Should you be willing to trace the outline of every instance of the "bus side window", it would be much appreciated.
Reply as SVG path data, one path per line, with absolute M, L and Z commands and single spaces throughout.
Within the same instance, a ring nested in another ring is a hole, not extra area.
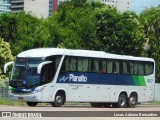
M 88 63 L 88 58 L 84 58 L 83 61 L 83 72 L 88 72 L 88 71 L 89 66 L 88 68 L 89 61 Z
M 144 66 L 143 62 L 139 62 L 138 67 L 138 75 L 144 75 Z
M 64 62 L 63 62 L 65 65 L 65 69 L 66 71 L 70 71 L 70 61 L 68 57 L 66 57 Z
M 52 80 L 54 76 L 54 72 L 56 71 L 53 70 L 54 66 L 52 62 L 51 64 L 44 65 L 42 68 L 41 81 L 42 85 L 43 84 L 53 81 Z
M 116 68 L 115 61 L 113 61 L 112 73 L 116 73 Z
M 88 71 L 89 67 L 88 64 L 89 66 L 88 58 L 83 58 L 79 57 L 77 60 L 78 68 L 78 72 L 88 72 L 89 70 Z
M 124 60 L 123 65 L 123 73 L 126 74 L 128 73 L 127 68 L 127 64 Z
M 99 60 L 99 73 L 104 73 L 103 70 L 102 62 L 103 61 Z
M 88 62 L 88 66 L 89 72 L 93 72 L 93 71 L 94 65 L 93 67 L 94 63 L 93 65 L 93 59 L 91 58 L 89 58 Z
M 133 62 L 130 62 L 129 64 L 130 74 L 134 74 L 134 66 Z
M 112 72 L 116 73 L 119 73 L 120 66 L 119 65 L 119 61 L 115 61 L 114 64 L 114 68 L 113 66 L 114 71 Z
M 62 64 L 61 68 L 61 72 L 66 72 L 73 71 L 77 71 L 77 58 L 76 57 L 69 56 L 65 57 L 65 58 Z
M 77 71 L 77 62 L 76 58 L 70 58 L 70 71 Z
M 104 60 L 100 60 L 99 63 L 99 72 L 102 73 L 106 73 L 106 61 Z
M 113 65 L 113 61 L 109 60 L 107 60 L 107 73 L 112 73 Z
M 153 64 L 149 62 L 148 62 L 146 63 L 145 64 L 145 75 L 149 75 L 153 73 Z
M 138 63 L 136 62 L 134 62 L 134 74 L 137 75 L 138 75 Z
M 123 61 L 120 61 L 119 66 L 120 68 L 119 73 L 122 74 L 123 74 Z
M 89 67 L 89 72 L 98 72 L 99 74 L 99 63 L 98 59 L 90 58 L 89 61 L 88 65 L 89 65 L 88 69 Z
M 94 59 L 94 70 L 92 71 L 96 72 L 99 72 L 99 63 L 98 59 Z

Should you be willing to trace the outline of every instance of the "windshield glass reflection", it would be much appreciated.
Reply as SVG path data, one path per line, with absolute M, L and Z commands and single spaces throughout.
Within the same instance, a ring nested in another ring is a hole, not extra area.
M 40 75 L 37 74 L 37 68 L 40 63 L 43 62 L 42 59 L 43 58 L 34 58 L 36 59 L 32 58 L 17 58 L 14 66 L 12 71 L 10 83 L 10 86 L 17 87 L 22 87 L 27 88 L 25 87 L 29 88 L 37 86 L 40 84 Z

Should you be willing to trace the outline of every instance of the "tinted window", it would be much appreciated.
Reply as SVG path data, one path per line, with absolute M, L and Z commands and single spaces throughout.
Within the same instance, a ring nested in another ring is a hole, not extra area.
M 139 61 L 119 60 L 112 59 L 94 58 L 78 57 L 70 56 L 66 56 L 63 62 L 61 69 L 61 71 L 69 71 L 86 72 L 104 73 L 127 74 L 140 75 L 148 75 L 153 73 L 153 65 L 155 65 L 151 62 Z

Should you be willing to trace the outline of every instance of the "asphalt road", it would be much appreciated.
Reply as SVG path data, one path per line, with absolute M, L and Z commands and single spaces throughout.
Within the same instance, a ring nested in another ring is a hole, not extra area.
M 139 105 L 135 108 L 93 108 L 88 105 L 67 105 L 60 107 L 52 107 L 51 105 L 47 105 L 41 104 L 35 107 L 28 107 L 27 105 L 21 106 L 12 106 L 0 105 L 0 116 L 2 116 L 2 111 L 3 113 L 3 117 L 0 117 L 0 120 L 45 120 L 65 120 L 63 119 L 70 120 L 82 120 L 80 119 L 87 120 L 132 120 L 159 120 L 160 118 L 160 117 L 156 117 L 156 115 L 160 115 L 160 105 Z M 10 112 L 11 110 L 12 117 L 5 117 L 6 113 L 4 112 Z M 138 116 L 141 114 L 145 115 L 143 117 Z M 47 117 L 40 117 L 44 115 L 46 115 Z M 52 117 L 48 117 L 47 114 L 48 115 L 52 116 Z M 53 117 L 55 114 L 56 117 Z M 149 115 L 149 117 L 145 116 L 148 115 Z M 126 114 L 128 115 L 126 118 Z M 57 117 L 56 115 L 58 115 L 58 117 Z M 112 116 L 110 117 L 107 116 Z M 81 116 L 82 114 L 82 118 Z

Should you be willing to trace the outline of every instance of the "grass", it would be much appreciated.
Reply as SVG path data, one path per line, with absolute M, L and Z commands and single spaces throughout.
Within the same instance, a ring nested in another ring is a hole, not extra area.
M 18 106 L 25 105 L 26 103 L 25 102 L 17 101 L 13 101 L 8 99 L 0 98 L 0 105 L 5 105 Z
M 0 98 L 0 105 L 4 105 L 15 106 L 19 106 L 26 105 L 26 102 L 20 101 L 13 101 L 8 99 Z M 85 103 L 71 102 L 67 103 L 69 102 L 65 103 L 65 105 L 81 105 L 85 106 L 86 104 L 88 107 L 89 103 Z M 41 105 L 50 105 L 50 103 L 38 103 Z
M 160 105 L 160 101 L 153 101 L 155 102 L 150 102 L 146 104 L 153 105 Z
M 65 105 L 79 105 L 86 106 L 91 105 L 89 103 L 81 102 L 66 102 Z

